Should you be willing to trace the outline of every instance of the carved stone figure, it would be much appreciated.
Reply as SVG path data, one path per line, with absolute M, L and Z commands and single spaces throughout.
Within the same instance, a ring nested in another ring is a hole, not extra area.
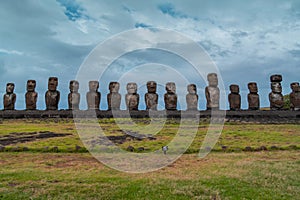
M 220 93 L 218 86 L 218 78 L 216 73 L 210 73 L 207 75 L 207 79 L 209 84 L 205 89 L 205 93 L 207 101 L 207 110 L 215 109 L 219 109 L 219 105 Z
M 71 80 L 69 84 L 70 93 L 68 95 L 68 106 L 70 110 L 77 110 L 79 109 L 80 99 L 80 94 L 78 93 L 79 87 L 79 82 L 75 80 Z
M 251 110 L 259 110 L 260 108 L 260 101 L 258 91 L 257 83 L 253 82 L 249 82 L 251 83 L 248 83 L 248 88 L 250 92 L 248 95 L 248 109 Z
M 27 83 L 27 91 L 25 95 L 26 106 L 26 110 L 36 110 L 36 106 L 38 95 L 37 91 L 36 93 L 35 91 L 36 85 L 36 81 L 34 80 L 28 80 Z
M 157 87 L 157 83 L 154 81 L 148 81 L 147 83 L 147 87 L 148 93 L 145 94 L 145 98 L 146 110 L 157 110 L 158 98 L 158 94 L 156 92 Z
M 230 84 L 230 89 L 231 93 L 228 96 L 228 98 L 230 106 L 230 110 L 240 110 L 241 108 L 241 97 L 239 93 L 239 86 L 234 84 L 232 84 L 231 86 Z
M 165 86 L 167 93 L 164 94 L 165 109 L 168 110 L 177 110 L 177 101 L 176 86 L 174 82 L 170 82 L 166 83 L 166 88 Z
M 270 77 L 271 83 L 271 87 L 272 91 L 269 95 L 270 107 L 271 110 L 280 110 L 282 109 L 284 105 L 284 101 L 282 93 L 282 85 L 281 87 L 282 76 L 280 75 L 273 75 Z
M 56 77 L 50 77 L 48 81 L 48 90 L 45 94 L 46 108 L 48 110 L 57 110 L 60 98 L 60 93 L 57 89 L 58 83 L 58 78 Z
M 291 83 L 291 86 L 292 92 L 290 94 L 290 109 L 293 110 L 300 110 L 300 87 L 298 82 Z
M 198 101 L 197 88 L 195 84 L 190 84 L 187 86 L 188 94 L 186 96 L 187 110 L 198 110 Z
M 4 110 L 13 110 L 15 109 L 16 95 L 14 92 L 14 85 L 15 87 L 14 83 L 7 83 L 6 88 L 6 94 L 4 94 L 3 98 Z
M 88 109 L 91 110 L 98 110 L 100 105 L 101 94 L 99 91 L 98 93 L 99 83 L 98 81 L 89 81 L 89 92 L 87 92 L 86 96 Z
M 139 100 L 139 94 L 137 94 L 137 84 L 132 82 L 130 83 L 128 83 L 126 87 L 127 89 L 127 93 L 125 97 L 126 104 L 127 110 L 131 111 L 132 110 L 138 110 Z
M 121 95 L 119 93 L 120 84 L 117 82 L 110 82 L 109 87 L 110 92 L 108 95 L 107 93 L 108 110 L 120 110 L 121 99 Z

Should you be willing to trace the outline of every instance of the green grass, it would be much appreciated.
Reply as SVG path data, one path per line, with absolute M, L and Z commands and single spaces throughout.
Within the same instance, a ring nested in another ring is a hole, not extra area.
M 5 199 L 120 199 L 237 199 L 300 199 L 300 151 L 276 151 L 276 152 L 236 153 L 211 153 L 205 159 L 200 159 L 192 154 L 183 156 L 170 166 L 157 171 L 145 174 L 128 174 L 113 170 L 99 163 L 88 154 L 14 153 L 0 153 L 0 198 Z

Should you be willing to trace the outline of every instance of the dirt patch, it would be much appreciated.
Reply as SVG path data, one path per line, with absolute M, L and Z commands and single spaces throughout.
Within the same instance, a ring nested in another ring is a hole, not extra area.
M 0 145 L 1 145 L 5 146 L 14 144 L 21 143 L 29 142 L 41 139 L 45 139 L 59 137 L 64 137 L 73 134 L 67 133 L 56 133 L 47 131 L 43 131 L 41 132 L 14 132 L 0 137 Z

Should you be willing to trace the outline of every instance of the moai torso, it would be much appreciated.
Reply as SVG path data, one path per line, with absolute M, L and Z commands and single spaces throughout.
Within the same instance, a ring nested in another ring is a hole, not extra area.
M 300 87 L 298 82 L 294 82 L 296 83 L 291 83 L 291 87 L 292 91 L 290 94 L 290 109 L 293 110 L 300 110 Z
M 273 75 L 270 77 L 271 83 L 271 87 L 272 91 L 269 95 L 270 107 L 271 110 L 280 110 L 282 109 L 284 105 L 284 101 L 282 93 L 282 89 L 281 85 L 282 77 L 281 75 Z
M 168 110 L 177 110 L 177 102 L 176 87 L 175 83 L 171 82 L 168 82 L 166 85 L 166 89 L 167 93 L 164 94 L 165 109 Z
M 197 89 L 195 84 L 190 84 L 187 86 L 188 94 L 186 96 L 187 110 L 198 110 L 198 100 Z
M 231 92 L 228 96 L 228 98 L 230 106 L 230 110 L 240 110 L 241 106 L 241 97 L 239 93 L 239 86 L 237 85 L 230 85 L 230 90 Z
M 209 84 L 210 85 L 205 88 L 205 92 L 207 103 L 207 110 L 215 109 L 219 109 L 219 105 L 220 93 L 218 86 L 218 81 L 217 74 L 215 73 L 210 73 L 209 75 L 208 73 L 207 79 Z
M 58 82 L 58 78 L 56 77 L 50 77 L 48 81 L 48 91 L 45 93 L 46 107 L 47 110 L 57 110 L 60 98 L 60 93 L 57 89 Z
M 139 100 L 139 94 L 137 94 L 137 84 L 135 83 L 128 83 L 126 89 L 127 87 L 127 93 L 125 97 L 126 104 L 127 110 L 131 111 L 132 110 L 138 110 Z
M 70 81 L 69 85 L 70 93 L 68 95 L 68 106 L 70 110 L 79 110 L 80 98 L 80 94 L 78 93 L 79 87 L 79 82 L 75 80 L 71 80 L 73 81 Z
M 145 94 L 145 98 L 146 110 L 157 110 L 158 98 L 158 94 L 156 92 L 157 87 L 157 83 L 153 81 L 148 81 L 147 83 L 147 87 L 148 93 Z
M 108 110 L 120 110 L 121 99 L 121 95 L 119 94 L 119 90 L 120 84 L 117 82 L 110 82 L 109 87 L 110 92 L 107 96 L 108 108 Z
M 26 106 L 26 110 L 36 110 L 36 105 L 38 96 L 37 92 L 35 92 L 36 85 L 36 81 L 34 80 L 28 80 L 27 83 L 27 91 L 25 95 Z
M 4 110 L 13 110 L 15 109 L 16 95 L 14 92 L 14 83 L 7 83 L 6 88 L 6 94 L 4 94 L 3 98 Z
M 250 82 L 252 83 L 248 83 L 248 88 L 250 92 L 248 95 L 248 109 L 251 110 L 259 110 L 260 106 L 260 100 L 259 98 L 257 84 L 254 82 Z
M 101 94 L 99 91 L 98 93 L 99 83 L 98 81 L 89 81 L 89 92 L 87 92 L 86 96 L 88 109 L 91 110 L 98 110 L 100 105 Z

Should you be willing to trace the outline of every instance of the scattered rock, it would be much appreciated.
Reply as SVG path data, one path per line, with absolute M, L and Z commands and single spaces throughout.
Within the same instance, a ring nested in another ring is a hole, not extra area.
M 223 151 L 225 151 L 229 148 L 228 147 L 223 145 L 222 148 Z
M 23 151 L 29 151 L 29 148 L 27 147 L 23 147 Z
M 55 145 L 52 149 L 53 152 L 58 152 L 58 147 L 56 146 Z
M 75 151 L 78 151 L 82 149 L 82 147 L 77 145 L 75 145 Z
M 0 146 L 0 152 L 1 152 L 5 151 L 5 147 L 1 145 Z
M 140 151 L 144 151 L 145 150 L 144 147 L 140 147 L 136 150 Z
M 274 145 L 269 148 L 272 150 L 276 150 L 280 149 L 276 146 Z
M 253 148 L 249 146 L 247 146 L 247 148 L 246 146 L 244 150 L 247 151 L 253 151 Z
M 134 147 L 132 146 L 128 146 L 127 149 L 127 151 L 133 152 L 134 151 Z

